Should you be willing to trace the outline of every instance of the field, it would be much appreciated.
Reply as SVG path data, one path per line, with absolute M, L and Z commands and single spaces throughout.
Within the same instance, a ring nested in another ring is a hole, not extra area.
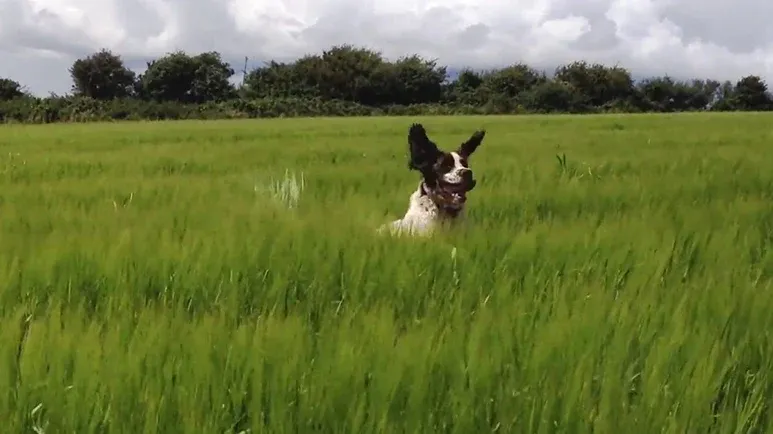
M 456 433 L 773 432 L 773 287 L 773 116 L 767 114 L 724 114 L 316 119 L 98 124 L 0 127 L 0 421 L 7 433 L 300 433 L 323 432 Z M 456 230 L 425 239 L 377 237 L 374 228 L 403 214 L 419 175 L 406 169 L 407 128 L 420 120 L 440 147 L 450 150 L 481 126 L 489 135 L 470 161 L 479 183 L 469 197 L 467 221 Z

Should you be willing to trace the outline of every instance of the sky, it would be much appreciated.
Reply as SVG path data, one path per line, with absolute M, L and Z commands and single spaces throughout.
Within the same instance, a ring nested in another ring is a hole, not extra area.
M 239 71 L 247 55 L 251 67 L 271 59 L 286 61 L 344 43 L 376 49 L 391 59 L 414 53 L 437 60 L 453 69 L 502 67 L 519 61 L 550 72 L 558 65 L 577 60 L 624 66 L 637 77 L 668 75 L 677 78 L 708 78 L 734 81 L 748 74 L 761 75 L 773 88 L 773 26 L 768 25 L 773 13 L 773 0 L 324 0 L 0 0 L 0 77 L 17 80 L 29 91 L 38 95 L 69 93 L 72 84 L 67 70 L 75 60 L 105 47 L 122 56 L 128 67 L 142 72 L 146 61 L 179 49 L 192 53 L 216 50 Z

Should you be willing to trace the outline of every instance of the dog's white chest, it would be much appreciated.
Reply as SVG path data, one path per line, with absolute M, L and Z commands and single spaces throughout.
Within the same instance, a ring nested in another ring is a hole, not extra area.
M 381 226 L 378 231 L 382 233 L 387 230 L 394 235 L 406 234 L 407 235 L 428 235 L 433 231 L 437 223 L 439 214 L 437 207 L 427 195 L 422 195 L 420 187 L 411 196 L 409 202 L 409 207 L 403 218 Z

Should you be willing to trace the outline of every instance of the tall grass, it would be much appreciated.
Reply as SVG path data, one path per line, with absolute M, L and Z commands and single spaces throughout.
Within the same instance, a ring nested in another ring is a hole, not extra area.
M 565 433 L 600 432 L 772 432 L 770 407 L 773 396 L 773 292 L 773 164 L 769 115 L 741 114 L 686 115 L 420 118 L 440 147 L 453 148 L 481 125 L 488 129 L 487 139 L 470 160 L 480 182 L 470 196 L 467 222 L 455 230 L 424 239 L 378 237 L 375 228 L 401 215 L 419 178 L 406 169 L 407 118 L 288 120 L 2 127 L 0 146 L 0 416 L 5 432 L 151 433 L 418 432 L 470 433 L 491 432 Z

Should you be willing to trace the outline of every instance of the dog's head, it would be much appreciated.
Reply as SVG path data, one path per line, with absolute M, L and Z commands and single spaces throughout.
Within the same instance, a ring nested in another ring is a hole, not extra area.
M 410 154 L 409 168 L 420 172 L 424 179 L 423 184 L 426 192 L 438 207 L 450 213 L 455 214 L 463 208 L 467 198 L 467 193 L 473 189 L 477 183 L 469 166 L 468 161 L 470 157 L 480 145 L 485 135 L 485 131 L 481 130 L 477 131 L 467 140 L 458 146 L 456 150 L 449 152 L 442 151 L 428 137 L 424 127 L 420 124 L 414 124 L 409 128 L 408 139 Z

